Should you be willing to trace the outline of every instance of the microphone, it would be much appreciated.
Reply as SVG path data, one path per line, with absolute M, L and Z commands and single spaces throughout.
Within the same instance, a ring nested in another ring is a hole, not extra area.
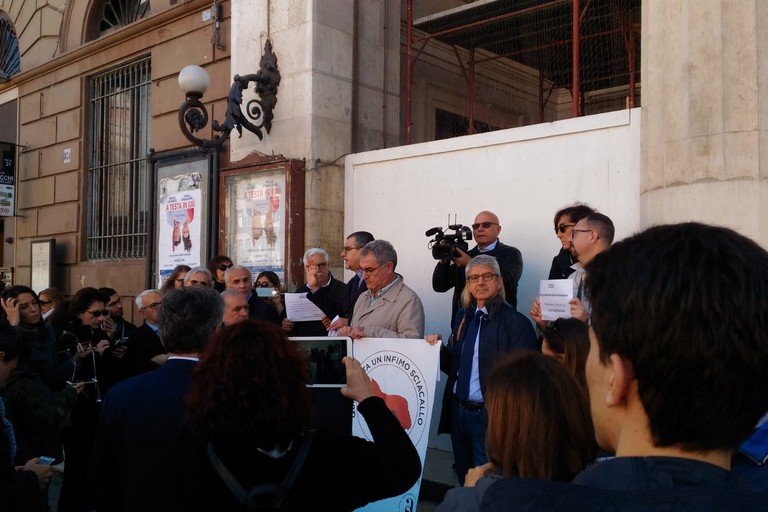
M 430 229 L 425 232 L 425 236 L 430 237 L 440 232 L 442 230 L 438 227 L 435 227 Z

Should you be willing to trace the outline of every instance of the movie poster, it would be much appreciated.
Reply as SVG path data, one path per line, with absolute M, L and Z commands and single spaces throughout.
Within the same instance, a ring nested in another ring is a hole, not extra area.
M 158 183 L 159 194 L 157 216 L 158 237 L 157 242 L 158 263 L 160 280 L 159 287 L 177 265 L 184 264 L 191 267 L 204 266 L 208 262 L 202 261 L 202 256 L 205 252 L 202 241 L 202 231 L 203 217 L 201 184 L 202 178 L 200 173 L 195 172 L 160 179 Z
M 261 172 L 253 174 L 226 177 L 226 195 L 227 233 L 226 242 L 227 254 L 238 264 L 248 267 L 255 277 L 261 271 L 269 270 L 275 272 L 284 284 L 285 236 L 286 231 L 285 218 L 285 174 L 283 170 L 269 172 Z

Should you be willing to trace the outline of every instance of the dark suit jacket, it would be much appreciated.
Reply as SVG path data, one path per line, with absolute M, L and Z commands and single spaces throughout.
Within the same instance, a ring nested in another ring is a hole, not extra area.
M 347 307 L 345 313 L 341 316 L 352 320 L 355 304 L 358 298 L 363 292 L 367 290 L 367 285 L 356 273 L 348 282 L 346 285 L 347 291 Z
M 89 477 L 97 497 L 97 511 L 160 511 L 188 509 L 179 475 L 184 473 L 179 466 L 184 412 L 183 400 L 191 383 L 195 360 L 171 359 L 158 369 L 133 377 L 115 385 L 104 399 L 93 451 Z
M 150 360 L 154 357 L 167 352 L 161 342 L 158 334 L 145 322 L 129 336 L 126 353 L 124 357 L 124 376 L 127 378 L 159 368 L 160 366 Z
M 310 301 L 317 305 L 331 321 L 335 316 L 342 316 L 347 309 L 347 290 L 345 284 L 331 276 L 330 283 L 326 286 L 324 286 L 314 293 L 307 293 L 310 291 L 306 284 L 303 285 L 296 290 L 297 293 L 306 292 Z M 308 321 L 306 322 L 294 322 L 294 328 L 290 336 L 327 336 L 328 333 L 321 321 Z
M 485 393 L 486 380 L 495 365 L 502 356 L 516 350 L 524 349 L 537 350 L 538 346 L 537 338 L 531 322 L 523 315 L 515 310 L 497 296 L 487 304 L 488 316 L 481 321 L 478 345 L 478 362 L 481 391 Z M 455 324 L 461 327 L 458 333 L 455 328 L 452 334 L 453 343 L 441 346 L 440 363 L 441 371 L 448 376 L 444 393 L 438 433 L 449 433 L 450 429 L 451 402 L 454 396 L 453 389 L 457 379 L 462 348 L 468 324 L 475 313 L 476 305 L 471 305 L 460 312 Z M 461 317 L 466 317 L 467 321 L 461 326 Z
M 506 301 L 515 309 L 517 305 L 517 286 L 523 270 L 523 261 L 521 253 L 516 247 L 508 246 L 497 240 L 497 244 L 493 250 L 482 253 L 496 258 L 500 268 L 505 290 Z M 433 273 L 433 290 L 437 292 L 444 292 L 454 288 L 452 313 L 452 319 L 456 317 L 459 308 L 461 295 L 466 283 L 465 268 L 454 265 L 452 261 L 447 263 L 442 261 L 437 263 Z M 480 254 L 479 248 L 476 246 L 467 253 L 471 258 Z
M 281 318 L 276 309 L 273 305 L 266 302 L 261 298 L 257 296 L 255 292 L 252 292 L 249 301 L 248 299 L 249 309 L 249 318 L 253 320 L 259 320 L 277 324 L 281 324 Z

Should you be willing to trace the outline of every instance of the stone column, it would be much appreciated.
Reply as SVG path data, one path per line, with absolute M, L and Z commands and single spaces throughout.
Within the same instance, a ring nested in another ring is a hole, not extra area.
M 642 153 L 643 181 L 641 185 L 641 225 L 693 220 L 729 226 L 768 247 L 768 224 L 760 221 L 766 217 L 768 188 L 764 179 L 768 170 L 768 149 L 764 143 L 768 126 L 768 31 L 760 27 L 768 14 L 768 3 L 761 0 L 644 0 L 642 8 Z

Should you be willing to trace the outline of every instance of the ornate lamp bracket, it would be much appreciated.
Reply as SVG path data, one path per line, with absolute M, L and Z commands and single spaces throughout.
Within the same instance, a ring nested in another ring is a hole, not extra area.
M 277 58 L 273 52 L 271 41 L 267 39 L 260 62 L 260 69 L 256 74 L 234 75 L 227 100 L 227 109 L 224 121 L 220 123 L 216 120 L 211 120 L 211 128 L 215 133 L 212 139 L 203 139 L 194 135 L 208 126 L 209 117 L 207 109 L 201 100 L 209 84 L 207 73 L 199 66 L 191 65 L 184 68 L 179 75 L 179 83 L 186 95 L 186 100 L 179 109 L 178 120 L 181 131 L 189 141 L 205 150 L 212 151 L 219 151 L 229 137 L 232 130 L 236 129 L 241 138 L 243 128 L 257 135 L 261 141 L 264 137 L 263 130 L 270 133 L 273 116 L 273 110 L 277 102 L 277 93 L 281 78 L 277 64 Z M 254 91 L 259 98 L 249 100 L 243 110 L 243 91 L 248 88 L 250 83 L 255 83 Z

